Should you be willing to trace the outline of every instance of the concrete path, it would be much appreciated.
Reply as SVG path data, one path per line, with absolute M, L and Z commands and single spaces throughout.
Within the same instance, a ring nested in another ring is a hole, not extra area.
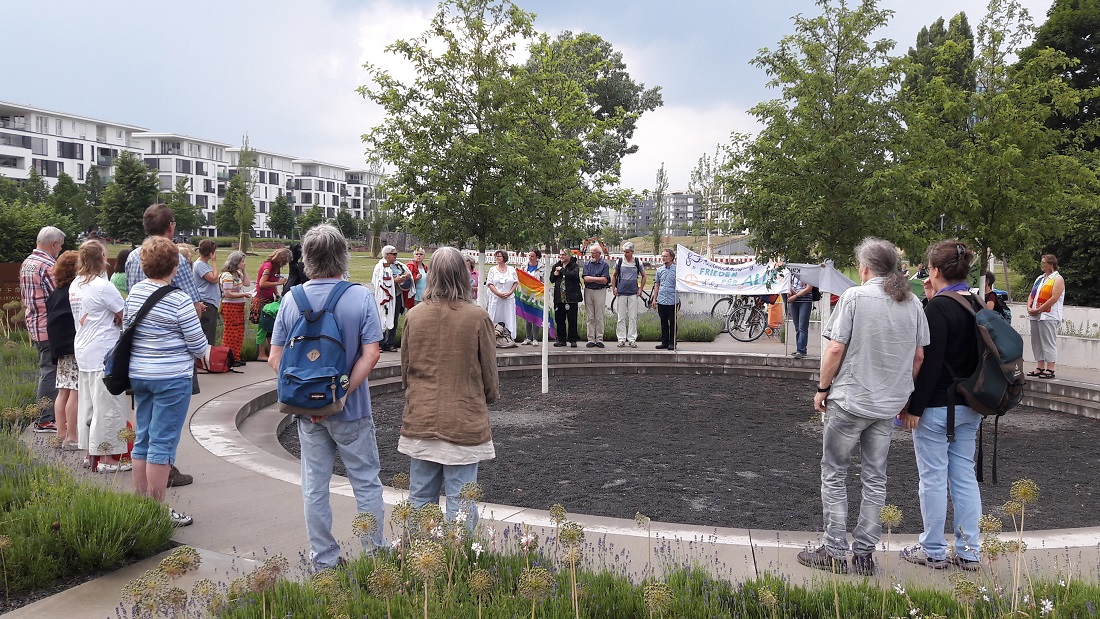
M 267 557 L 278 554 L 287 557 L 293 566 L 305 566 L 308 549 L 302 509 L 298 461 L 279 446 L 275 433 L 282 417 L 268 412 L 249 416 L 251 409 L 241 410 L 246 403 L 257 399 L 254 409 L 266 406 L 262 396 L 274 390 L 274 373 L 262 363 L 249 363 L 243 373 L 201 377 L 202 393 L 192 399 L 191 414 L 177 453 L 180 469 L 195 476 L 194 485 L 169 489 L 168 503 L 194 517 L 194 525 L 177 530 L 174 541 L 202 550 L 204 566 L 194 578 L 207 577 L 226 582 L 240 576 Z M 654 565 L 702 565 L 718 577 L 741 581 L 769 571 L 787 575 L 795 582 L 808 582 L 827 575 L 799 566 L 794 555 L 819 537 L 816 533 L 703 527 L 653 522 L 653 550 L 662 549 Z M 10 617 L 115 617 L 121 588 L 130 578 L 156 565 L 156 557 L 9 613 Z M 1094 581 L 1100 577 L 1100 532 L 1100 528 L 1034 532 L 1025 536 L 1034 570 L 1069 570 Z M 569 514 L 586 528 L 590 543 L 605 549 L 602 558 L 589 552 L 593 565 L 619 557 L 616 569 L 641 577 L 647 568 L 648 533 L 627 520 Z M 552 537 L 553 526 L 546 512 L 486 503 L 480 509 L 495 531 L 495 544 L 506 545 L 503 529 L 525 525 Z M 789 356 L 783 343 L 766 338 L 746 345 L 722 333 L 714 343 L 681 343 L 677 353 L 666 353 L 670 365 L 682 353 L 747 353 L 769 359 Z M 899 561 L 897 550 L 916 541 L 914 535 L 894 536 L 885 552 L 875 553 L 878 561 L 888 560 L 888 570 L 879 570 L 881 580 L 947 584 L 947 575 Z M 334 531 L 348 549 L 359 548 L 350 528 L 356 509 L 348 484 L 341 478 L 333 478 Z M 1095 372 L 1060 365 L 1058 381 L 1083 383 L 1100 390 Z M 399 355 L 385 352 L 376 373 L 394 375 Z M 536 356 L 539 348 L 521 347 L 501 352 L 502 356 Z M 401 492 L 387 488 L 385 498 L 388 506 L 403 498 Z M 819 497 L 806 497 L 806 509 L 820 511 Z M 638 353 L 654 353 L 651 343 L 639 343 Z M 803 367 L 816 367 L 816 360 L 806 359 Z M 128 473 L 120 486 L 131 487 Z

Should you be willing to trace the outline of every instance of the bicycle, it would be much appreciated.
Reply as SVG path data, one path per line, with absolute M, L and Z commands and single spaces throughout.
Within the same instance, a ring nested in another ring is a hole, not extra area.
M 768 317 L 763 296 L 741 296 L 733 303 L 726 322 L 726 330 L 734 338 L 743 342 L 752 342 L 761 337 L 768 329 Z
M 643 304 L 642 308 L 643 310 L 650 308 L 652 299 L 653 287 L 652 287 L 647 291 L 643 289 L 639 291 L 639 295 Z M 612 300 L 607 306 L 607 311 L 613 314 L 615 313 L 615 303 L 619 296 L 612 296 Z M 681 301 L 677 298 L 676 306 L 679 311 L 681 305 Z

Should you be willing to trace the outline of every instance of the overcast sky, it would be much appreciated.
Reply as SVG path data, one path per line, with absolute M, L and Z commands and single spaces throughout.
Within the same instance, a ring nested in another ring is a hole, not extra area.
M 236 144 L 246 132 L 255 148 L 351 166 L 363 165 L 364 149 L 360 136 L 382 120 L 380 110 L 354 92 L 367 79 L 360 65 L 367 60 L 400 73 L 399 61 L 381 50 L 390 42 L 422 33 L 437 4 L 426 0 L 194 0 L 183 2 L 53 0 L 47 15 L 30 12 L 7 22 L 0 37 L 0 100 Z M 766 88 L 766 76 L 748 63 L 761 47 L 772 47 L 792 30 L 791 16 L 820 13 L 812 0 L 679 0 L 518 0 L 519 7 L 537 14 L 536 29 L 552 34 L 568 30 L 597 33 L 623 53 L 628 70 L 637 82 L 661 87 L 665 106 L 642 116 L 634 140 L 641 150 L 623 161 L 623 185 L 639 191 L 653 186 L 657 168 L 664 161 L 672 190 L 686 188 L 690 171 L 703 153 L 710 153 L 734 131 L 753 132 L 755 124 L 745 110 L 778 94 Z M 884 0 L 880 6 L 896 12 L 880 36 L 896 40 L 899 54 L 913 45 L 920 27 L 964 10 L 975 30 L 986 10 L 982 0 Z M 1052 0 L 1022 0 L 1037 25 L 1042 23 Z

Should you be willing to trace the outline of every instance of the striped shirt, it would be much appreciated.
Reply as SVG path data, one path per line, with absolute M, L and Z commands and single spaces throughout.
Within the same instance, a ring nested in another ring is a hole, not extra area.
M 20 271 L 19 278 L 22 302 L 26 308 L 25 320 L 30 339 L 36 342 L 43 342 L 48 341 L 47 328 L 47 314 L 45 306 L 46 299 L 55 288 L 52 272 L 56 259 L 46 252 L 36 248 L 23 262 Z
M 169 293 L 155 305 L 136 328 L 131 357 L 130 378 L 153 379 L 186 378 L 192 376 L 195 358 L 203 356 L 207 348 L 207 342 L 192 301 L 182 291 L 177 290 Z M 131 288 L 125 306 L 124 328 L 128 328 L 136 315 L 149 296 L 161 286 L 148 280 L 143 280 Z
M 179 268 L 171 283 L 189 296 L 194 304 L 201 301 L 194 275 L 190 264 L 184 256 L 179 254 Z M 141 263 L 141 247 L 139 246 L 130 253 L 125 266 L 128 290 L 132 290 L 137 283 L 146 279 Z

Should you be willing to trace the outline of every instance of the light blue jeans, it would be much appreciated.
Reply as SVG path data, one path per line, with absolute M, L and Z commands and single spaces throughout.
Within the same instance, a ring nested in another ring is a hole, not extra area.
M 151 464 L 173 464 L 188 410 L 192 393 L 192 377 L 165 379 L 151 379 L 131 378 L 136 410 L 135 417 L 136 440 L 130 454 L 133 459 L 146 461 Z
M 310 544 L 310 558 L 316 570 L 337 567 L 340 555 L 339 545 L 332 533 L 332 515 L 329 485 L 336 453 L 340 454 L 357 503 L 358 513 L 372 513 L 375 517 L 379 527 L 373 536 L 360 538 L 364 549 L 369 552 L 376 547 L 384 547 L 386 543 L 382 531 L 385 524 L 382 485 L 379 478 L 380 464 L 373 420 L 370 416 L 351 421 L 325 419 L 315 423 L 304 417 L 298 417 L 298 431 L 301 448 L 301 471 L 305 521 Z
M 855 555 L 870 555 L 881 538 L 880 512 L 885 503 L 887 478 L 886 471 L 894 418 L 874 419 L 854 415 L 835 405 L 828 404 L 823 435 L 823 454 L 821 462 L 821 492 L 824 527 L 824 544 L 829 555 L 835 557 L 845 557 L 848 549 L 847 534 L 847 519 L 848 503 L 846 479 L 854 448 L 859 445 L 861 454 L 861 469 L 862 497 L 857 525 L 852 534 L 853 539 L 852 550 Z
M 924 528 L 919 538 L 920 544 L 929 558 L 946 559 L 947 544 L 944 535 L 948 495 L 950 494 L 954 515 L 955 553 L 962 559 L 977 560 L 980 547 L 979 522 L 981 515 L 981 497 L 975 469 L 976 437 L 982 416 L 967 406 L 956 405 L 955 418 L 956 442 L 948 443 L 946 433 L 947 407 L 926 408 L 913 432 L 914 447 L 919 477 L 919 496 Z
M 464 484 L 477 481 L 478 463 L 463 465 L 445 465 L 426 460 L 411 458 L 410 469 L 410 499 L 414 507 L 418 509 L 430 503 L 438 503 L 441 489 L 445 489 L 446 497 L 446 519 L 451 522 L 465 503 L 460 497 L 460 490 Z M 471 503 L 467 508 L 468 513 L 465 525 L 470 532 L 474 532 L 478 519 L 477 506 Z

